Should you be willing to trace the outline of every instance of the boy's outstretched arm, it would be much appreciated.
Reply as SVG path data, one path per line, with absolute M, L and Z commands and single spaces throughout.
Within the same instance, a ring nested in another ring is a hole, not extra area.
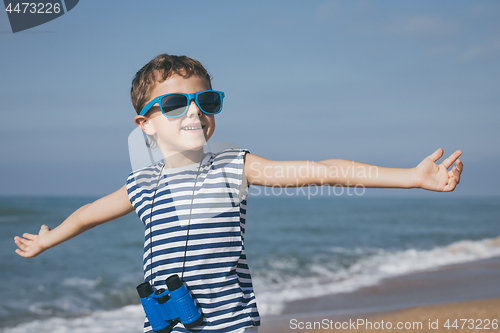
M 134 210 L 129 200 L 127 192 L 126 185 L 125 185 L 117 191 L 80 208 L 73 213 L 57 227 L 51 231 L 47 225 L 42 225 L 38 235 L 24 233 L 22 237 L 16 236 L 14 240 L 19 249 L 16 249 L 16 253 L 23 257 L 27 258 L 36 256 L 48 249 L 78 235 L 83 232 L 103 223 L 116 219 L 129 213 Z
M 460 180 L 460 176 L 463 169 L 463 164 L 458 158 L 462 153 L 459 149 L 451 155 L 440 164 L 435 163 L 443 156 L 443 150 L 440 148 L 427 157 L 414 168 L 388 168 L 352 161 L 340 159 L 330 159 L 316 162 L 310 161 L 273 161 L 251 154 L 246 154 L 245 161 L 245 173 L 249 184 L 254 185 L 288 187 L 294 187 L 312 185 L 324 185 L 361 186 L 368 188 L 421 188 L 429 190 L 446 192 L 453 191 Z M 456 162 L 456 166 L 448 171 L 451 165 Z

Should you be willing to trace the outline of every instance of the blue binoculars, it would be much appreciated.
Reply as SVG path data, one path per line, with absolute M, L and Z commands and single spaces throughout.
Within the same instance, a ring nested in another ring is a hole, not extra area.
M 201 312 L 188 290 L 178 276 L 175 274 L 166 279 L 166 284 L 168 289 L 160 289 L 155 292 L 149 282 L 145 282 L 136 287 L 139 294 L 144 310 L 153 330 L 157 333 L 170 333 L 176 324 L 180 321 L 187 329 L 191 329 L 201 324 L 203 320 Z

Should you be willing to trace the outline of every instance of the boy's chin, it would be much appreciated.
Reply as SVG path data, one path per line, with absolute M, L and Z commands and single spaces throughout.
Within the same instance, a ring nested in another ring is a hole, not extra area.
M 206 143 L 207 142 L 203 139 L 198 142 L 189 142 L 191 143 L 184 146 L 185 151 L 190 151 L 192 152 L 202 150 L 204 146 Z
M 201 130 L 196 133 L 182 133 L 185 135 L 183 135 L 178 139 L 182 139 L 187 144 L 203 142 L 207 141 L 205 139 L 206 136 Z

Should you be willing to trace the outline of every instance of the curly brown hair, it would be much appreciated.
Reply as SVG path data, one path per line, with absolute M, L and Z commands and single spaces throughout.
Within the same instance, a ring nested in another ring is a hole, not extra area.
M 211 77 L 200 62 L 186 56 L 178 56 L 166 54 L 160 54 L 140 69 L 136 74 L 133 80 L 130 94 L 133 106 L 138 115 L 144 106 L 151 97 L 150 95 L 156 84 L 163 82 L 171 76 L 175 74 L 188 78 L 194 75 L 206 78 L 211 86 Z

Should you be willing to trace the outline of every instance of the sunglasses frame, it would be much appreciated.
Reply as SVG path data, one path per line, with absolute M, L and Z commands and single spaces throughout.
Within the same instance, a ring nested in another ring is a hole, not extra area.
M 198 108 L 204 113 L 210 115 L 214 115 L 220 113 L 222 109 L 223 103 L 223 99 L 225 96 L 224 92 L 212 90 L 207 90 L 194 93 L 190 94 L 182 93 L 171 93 L 159 96 L 156 97 L 146 104 L 142 109 L 139 115 L 144 116 L 157 102 L 160 107 L 162 114 L 166 117 L 170 118 L 174 118 L 179 117 L 185 114 L 189 108 L 192 100 L 194 100 Z M 180 115 L 174 116 L 170 116 L 165 114 L 162 107 L 161 102 L 162 98 L 170 95 L 182 95 L 186 97 L 188 101 L 186 108 Z M 220 110 L 214 113 L 209 113 L 204 111 L 199 104 L 198 100 L 198 96 L 207 92 L 213 92 L 219 94 L 221 101 Z

